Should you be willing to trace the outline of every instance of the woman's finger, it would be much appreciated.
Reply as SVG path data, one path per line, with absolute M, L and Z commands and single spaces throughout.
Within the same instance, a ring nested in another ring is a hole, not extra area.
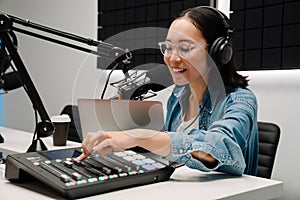
M 93 147 L 93 150 L 97 152 L 101 155 L 103 155 L 103 149 L 109 146 L 110 146 L 110 144 L 108 140 L 104 140 L 97 145 Z
M 87 154 L 83 153 L 81 155 L 74 159 L 74 161 L 79 162 L 80 162 L 87 158 L 89 156 Z
M 80 162 L 87 158 L 90 154 L 91 153 L 86 147 L 82 146 L 82 149 L 83 151 L 81 155 L 74 159 L 76 162 Z

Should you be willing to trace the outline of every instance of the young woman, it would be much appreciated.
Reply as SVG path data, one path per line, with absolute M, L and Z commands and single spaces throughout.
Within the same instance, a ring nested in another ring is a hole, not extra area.
M 164 60 L 170 71 L 175 84 L 175 88 L 169 98 L 167 106 L 167 114 L 164 133 L 152 130 L 138 129 L 125 131 L 111 132 L 98 131 L 97 133 L 88 133 L 82 144 L 84 153 L 75 160 L 81 161 L 92 152 L 96 151 L 102 155 L 112 151 L 118 151 L 139 146 L 164 157 L 168 160 L 183 163 L 189 167 L 204 171 L 216 170 L 236 175 L 247 174 L 256 175 L 258 159 L 257 103 L 254 94 L 247 88 L 248 82 L 245 77 L 238 74 L 234 60 L 234 54 L 231 44 L 231 32 L 225 15 L 212 7 L 198 7 L 185 10 L 172 22 L 165 41 L 159 43 L 161 51 L 164 56 Z

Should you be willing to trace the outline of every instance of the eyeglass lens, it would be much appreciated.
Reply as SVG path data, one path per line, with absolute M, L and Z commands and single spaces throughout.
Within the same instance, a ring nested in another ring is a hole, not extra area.
M 160 44 L 160 48 L 163 55 L 170 55 L 172 54 L 174 49 L 176 49 L 176 53 L 182 56 L 188 56 L 191 50 L 191 45 L 187 43 L 183 42 L 178 43 L 174 44 L 173 44 L 170 42 L 161 42 Z

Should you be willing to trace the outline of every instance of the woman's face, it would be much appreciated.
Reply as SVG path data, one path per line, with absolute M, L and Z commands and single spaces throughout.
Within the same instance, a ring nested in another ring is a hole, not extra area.
M 164 54 L 164 61 L 169 68 L 170 71 L 175 84 L 180 85 L 191 84 L 200 80 L 203 79 L 204 75 L 207 74 L 207 52 L 206 41 L 203 36 L 201 31 L 195 27 L 189 18 L 184 17 L 175 20 L 170 26 L 166 40 L 170 45 L 172 47 L 167 50 L 172 53 Z M 185 47 L 190 47 L 191 50 L 187 53 L 189 49 Z

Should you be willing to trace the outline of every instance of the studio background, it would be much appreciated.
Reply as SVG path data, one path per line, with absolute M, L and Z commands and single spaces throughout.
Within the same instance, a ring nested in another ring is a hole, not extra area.
M 65 105 L 76 103 L 76 98 L 81 97 L 94 97 L 101 93 L 103 82 L 109 71 L 97 69 L 97 61 L 96 57 L 65 47 L 20 34 L 17 34 L 19 41 L 19 52 L 50 116 L 59 114 Z M 300 161 L 298 152 L 300 152 L 298 129 L 300 108 L 299 104 L 300 100 L 300 69 L 294 69 L 292 70 L 244 71 L 240 72 L 245 75 L 249 75 L 250 83 L 250 87 L 257 96 L 259 105 L 258 116 L 260 121 L 274 122 L 280 126 L 282 132 L 272 177 L 274 179 L 284 181 L 284 196 L 279 199 L 300 199 L 299 185 L 300 175 L 297 171 Z M 29 19 L 34 22 L 83 36 L 89 38 L 97 39 L 97 27 L 98 1 L 94 0 L 83 1 L 75 0 L 66 0 L 62 1 L 54 0 L 50 1 L 40 0 L 28 0 L 24 1 L 12 0 L 0 0 L 0 4 L 1 12 L 8 13 L 22 18 Z M 21 88 L 9 92 L 8 94 L 2 95 L 2 126 L 33 132 L 34 128 L 34 114 L 31 103 L 24 90 Z M 119 80 L 123 73 L 119 71 L 113 74 L 112 81 Z M 106 97 L 114 96 L 115 90 L 110 88 L 107 93 Z M 157 98 L 164 100 L 168 94 L 160 94 Z

